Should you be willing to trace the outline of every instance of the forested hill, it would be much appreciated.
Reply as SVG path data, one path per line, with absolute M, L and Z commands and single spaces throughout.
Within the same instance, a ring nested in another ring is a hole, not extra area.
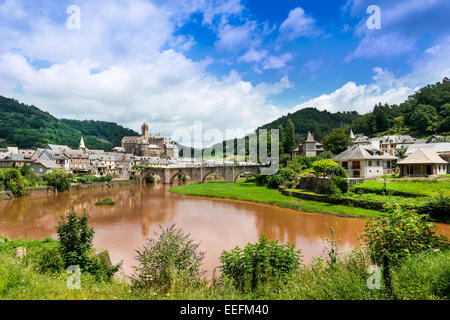
M 354 133 L 363 133 L 369 136 L 375 136 L 385 134 L 408 134 L 417 137 L 424 137 L 436 134 L 446 136 L 450 135 L 450 81 L 447 77 L 440 82 L 425 86 L 410 96 L 403 102 L 398 105 L 379 104 L 375 106 L 372 112 L 368 113 L 356 120 L 352 125 Z
M 313 132 L 317 141 L 322 140 L 332 129 L 350 124 L 357 119 L 361 117 L 356 111 L 331 113 L 325 110 L 324 111 L 320 111 L 315 108 L 305 108 L 281 117 L 270 123 L 266 124 L 261 127 L 263 129 L 278 129 L 280 125 L 285 129 L 289 119 L 294 123 L 297 139 L 303 140 L 306 138 L 308 131 Z
M 112 122 L 96 121 L 90 120 L 86 121 L 58 119 L 34 106 L 30 106 L 20 103 L 16 100 L 0 96 L 0 146 L 17 146 L 20 148 L 32 148 L 43 147 L 47 144 L 62 144 L 67 145 L 73 148 L 78 148 L 81 135 L 83 135 L 86 146 L 90 149 L 101 149 L 107 151 L 111 151 L 113 147 L 121 145 L 121 140 L 123 136 L 129 136 L 138 135 L 138 133 L 130 129 L 121 126 Z
M 427 137 L 436 134 L 444 136 L 450 136 L 450 81 L 447 77 L 440 82 L 425 86 L 410 96 L 403 102 L 398 105 L 380 104 L 375 105 L 372 111 L 361 116 L 356 111 L 331 113 L 327 111 L 320 111 L 314 108 L 306 108 L 281 117 L 276 120 L 261 127 L 268 129 L 277 129 L 280 125 L 286 130 L 288 120 L 293 121 L 297 140 L 303 141 L 306 137 L 308 131 L 314 133 L 316 140 L 321 141 L 333 128 L 342 128 L 347 133 L 352 129 L 355 134 L 361 133 L 371 137 L 387 135 L 410 135 L 417 138 Z

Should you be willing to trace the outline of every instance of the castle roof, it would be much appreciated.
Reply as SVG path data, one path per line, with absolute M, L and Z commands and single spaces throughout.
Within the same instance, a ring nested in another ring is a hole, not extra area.
M 397 163 L 400 164 L 447 164 L 447 161 L 446 161 L 439 156 L 434 150 L 430 149 L 417 149 L 416 151 L 409 155 L 403 160 Z
M 308 131 L 308 135 L 306 141 L 305 141 L 306 143 L 315 142 L 313 135 Z

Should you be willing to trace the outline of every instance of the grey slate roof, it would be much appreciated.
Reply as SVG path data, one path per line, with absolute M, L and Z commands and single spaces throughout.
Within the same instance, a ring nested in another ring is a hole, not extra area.
M 397 163 L 400 164 L 449 164 L 445 160 L 440 157 L 434 150 L 430 149 L 417 149 L 416 151 L 409 155 L 403 160 Z
M 370 145 L 359 145 L 357 144 L 350 147 L 349 148 L 333 158 L 333 160 L 337 161 L 358 160 L 362 160 L 367 159 L 372 160 L 394 160 L 398 159 L 398 158 L 389 154 L 384 154 L 378 149 Z

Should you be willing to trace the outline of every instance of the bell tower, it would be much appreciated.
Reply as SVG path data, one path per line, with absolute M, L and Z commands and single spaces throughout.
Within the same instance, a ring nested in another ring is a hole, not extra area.
M 150 138 L 149 137 L 149 128 L 148 124 L 144 122 L 141 127 L 142 132 L 142 136 L 146 139 Z

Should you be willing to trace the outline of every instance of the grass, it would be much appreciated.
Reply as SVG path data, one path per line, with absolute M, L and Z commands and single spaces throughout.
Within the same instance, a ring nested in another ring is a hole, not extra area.
M 81 273 L 81 289 L 71 290 L 67 288 L 68 275 L 64 272 L 56 273 L 40 273 L 37 263 L 40 252 L 56 247 L 59 243 L 53 239 L 37 240 L 18 239 L 6 241 L 0 240 L 0 300 L 57 300 L 175 300 L 179 299 L 190 300 L 238 300 L 261 299 L 302 300 L 362 300 L 393 299 L 381 282 L 381 289 L 369 290 L 366 283 L 368 277 L 367 268 L 371 263 L 365 252 L 356 249 L 346 256 L 339 257 L 332 265 L 328 259 L 315 258 L 311 264 L 301 266 L 287 283 L 264 283 L 253 291 L 245 293 L 237 289 L 228 281 L 203 281 L 196 285 L 181 285 L 175 280 L 167 291 L 163 292 L 157 288 L 137 289 L 122 280 L 100 281 L 85 273 Z M 440 252 L 426 252 L 411 256 L 402 264 L 393 270 L 393 286 L 397 299 L 448 299 L 450 294 L 449 289 L 449 264 L 450 250 Z M 14 247 L 27 246 L 27 255 L 23 258 L 14 257 Z
M 112 199 L 108 198 L 106 198 L 102 200 L 95 203 L 95 205 L 115 205 L 115 203 Z
M 417 197 L 411 198 L 398 196 L 388 195 L 383 195 L 372 193 L 364 193 L 360 194 L 351 192 L 343 194 L 343 198 L 362 200 L 380 202 L 385 202 L 383 203 L 395 201 L 402 206 L 419 206 L 425 204 L 427 199 L 426 197 Z
M 404 195 L 408 194 L 418 196 L 428 197 L 438 195 L 440 191 L 445 195 L 450 195 L 450 181 L 442 180 L 400 180 L 393 182 L 386 182 L 387 191 L 398 195 Z M 384 190 L 384 182 L 370 180 L 357 185 L 352 186 L 350 191 L 355 191 L 360 190 L 364 192 L 373 193 L 382 193 Z
M 274 205 L 281 207 L 316 213 L 325 213 L 345 216 L 362 217 L 369 217 L 380 216 L 383 214 L 378 211 L 342 205 L 333 204 L 309 200 L 300 199 L 283 195 L 275 189 L 271 189 L 257 185 L 253 183 L 238 182 L 234 183 L 218 182 L 208 182 L 201 184 L 191 184 L 183 186 L 175 186 L 169 189 L 172 192 L 179 194 L 195 196 L 201 196 L 225 198 L 264 203 Z

